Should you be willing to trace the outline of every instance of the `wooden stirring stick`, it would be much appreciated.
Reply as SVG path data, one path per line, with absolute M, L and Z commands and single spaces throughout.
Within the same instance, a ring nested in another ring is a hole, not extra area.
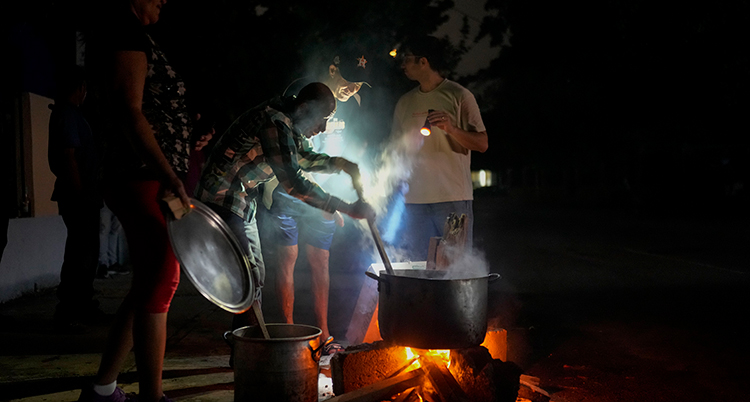
M 251 307 L 254 313 L 264 337 L 266 340 L 270 339 L 270 336 L 264 320 L 259 300 L 256 299 L 253 303 Z

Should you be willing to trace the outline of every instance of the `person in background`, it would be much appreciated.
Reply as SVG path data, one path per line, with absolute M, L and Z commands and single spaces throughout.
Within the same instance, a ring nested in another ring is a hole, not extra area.
M 210 142 L 215 134 L 215 130 L 212 123 L 206 119 L 202 118 L 201 114 L 196 114 L 195 117 L 196 126 L 193 131 L 200 136 L 194 140 L 194 145 L 190 155 L 189 168 L 185 183 L 186 192 L 190 195 L 194 194 L 195 190 L 200 179 L 201 173 L 205 165 L 207 152 L 205 148 Z
M 98 267 L 100 210 L 102 206 L 102 198 L 99 187 L 100 151 L 89 124 L 80 109 L 88 92 L 83 67 L 75 66 L 63 70 L 58 80 L 58 94 L 50 116 L 48 157 L 49 165 L 56 178 L 52 199 L 58 203 L 59 212 L 67 229 L 64 257 L 57 294 L 59 301 L 54 314 L 54 320 L 58 325 L 73 326 L 106 322 L 107 316 L 98 307 L 99 303 L 94 298 L 95 291 L 93 285 Z
M 126 401 L 134 400 L 117 386 L 118 373 L 132 348 L 139 376 L 138 402 L 169 402 L 162 389 L 162 370 L 167 338 L 167 314 L 179 281 L 179 266 L 169 241 L 162 201 L 167 194 L 178 197 L 185 208 L 189 208 L 189 199 L 183 184 L 188 168 L 193 123 L 185 103 L 185 84 L 157 45 L 146 31 L 146 27 L 158 22 L 165 0 L 117 0 L 106 4 L 113 9 L 110 14 L 98 14 L 93 34 L 87 36 L 87 61 L 97 73 L 98 90 L 103 107 L 103 122 L 110 123 L 104 130 L 108 153 L 105 159 L 104 198 L 107 205 L 120 221 L 125 232 L 132 264 L 133 278 L 130 289 L 117 312 L 93 385 L 83 389 L 78 401 Z
M 338 212 L 331 214 L 313 207 L 290 195 L 277 186 L 278 181 L 273 180 L 265 185 L 263 192 L 263 203 L 269 211 L 269 231 L 273 240 L 275 261 L 278 265 L 275 274 L 275 288 L 285 322 L 290 324 L 294 323 L 293 314 L 295 297 L 294 280 L 294 270 L 299 251 L 298 242 L 305 244 L 306 261 L 311 271 L 312 292 L 316 325 L 322 330 L 321 341 L 325 343 L 323 354 L 328 355 L 344 350 L 341 344 L 332 340 L 328 324 L 329 274 L 330 249 L 336 226 L 344 226 L 344 219 Z M 326 151 L 332 155 L 339 156 L 345 150 L 332 147 L 324 149 L 328 141 L 347 144 L 346 124 L 357 110 L 347 109 L 346 116 L 342 116 L 341 105 L 352 98 L 356 100 L 355 109 L 362 103 L 359 92 L 363 85 L 370 86 L 367 82 L 367 60 L 364 54 L 351 55 L 337 55 L 324 65 L 324 69 L 319 76 L 321 82 L 327 86 L 337 100 L 337 110 L 334 122 L 328 121 L 326 133 L 316 138 L 323 145 L 315 147 L 312 141 L 304 138 L 298 151 L 300 155 L 313 151 Z M 301 79 L 296 81 L 287 88 L 288 92 L 307 79 Z M 326 190 L 335 191 L 332 181 L 329 188 L 323 185 Z M 305 176 L 313 182 L 313 177 L 309 173 Z
M 406 40 L 400 52 L 401 68 L 408 79 L 419 82 L 419 86 L 403 95 L 398 101 L 394 112 L 392 126 L 392 140 L 402 142 L 413 159 L 413 170 L 408 181 L 408 190 L 405 195 L 405 211 L 400 238 L 413 261 L 426 261 L 430 237 L 442 236 L 446 219 L 451 213 L 466 214 L 468 222 L 467 245 L 471 247 L 473 224 L 473 190 L 470 171 L 471 151 L 485 152 L 488 147 L 488 138 L 476 100 L 471 92 L 457 83 L 445 78 L 446 62 L 446 47 L 435 37 L 426 36 Z M 426 119 L 432 125 L 432 133 L 428 136 L 419 133 Z
M 360 201 L 349 203 L 327 193 L 302 175 L 301 169 L 326 173 L 347 172 L 355 181 L 360 177 L 357 165 L 345 159 L 312 152 L 302 147 L 301 142 L 318 134 L 325 129 L 327 121 L 337 108 L 331 89 L 318 82 L 304 86 L 296 97 L 277 97 L 249 110 L 236 119 L 218 140 L 209 156 L 196 192 L 196 197 L 210 207 L 226 222 L 248 254 L 258 290 L 263 288 L 265 277 L 265 267 L 256 219 L 257 202 L 260 197 L 260 185 L 276 177 L 281 190 L 330 215 L 340 211 L 356 219 L 374 216 L 374 212 L 368 204 Z M 250 311 L 233 316 L 233 329 L 255 324 L 253 315 Z
M 105 204 L 101 209 L 100 216 L 100 224 L 99 239 L 100 243 L 99 256 L 99 266 L 97 273 L 97 278 L 108 278 L 114 275 L 125 275 L 130 273 L 128 266 L 129 262 L 128 256 L 127 245 L 124 232 L 122 226 L 117 218 Z

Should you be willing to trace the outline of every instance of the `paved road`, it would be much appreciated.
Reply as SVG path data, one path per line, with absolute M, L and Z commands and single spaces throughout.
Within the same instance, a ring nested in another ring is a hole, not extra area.
M 492 270 L 504 278 L 490 286 L 490 321 L 509 330 L 509 359 L 520 365 L 528 375 L 537 376 L 554 401 L 722 401 L 749 400 L 743 388 L 749 379 L 747 313 L 750 227 L 741 220 L 655 218 L 632 213 L 532 205 L 509 196 L 481 195 L 475 201 L 475 237 Z M 85 384 L 96 369 L 106 329 L 94 327 L 83 333 L 63 333 L 51 323 L 55 299 L 50 291 L 0 305 L 0 400 L 17 398 L 21 401 L 73 401 L 76 395 L 75 389 Z M 179 401 L 232 401 L 231 371 L 226 365 L 229 348 L 220 337 L 230 323 L 230 315 L 210 304 L 185 279 L 179 288 L 170 315 L 170 332 L 165 369 L 169 394 Z M 337 233 L 332 254 L 331 332 L 341 339 L 346 331 L 360 287 L 366 278 L 362 273 L 367 263 L 358 253 L 367 237 L 349 225 Z M 103 309 L 113 312 L 121 299 L 129 277 L 98 280 Z M 309 276 L 301 266 L 297 278 L 299 288 L 295 319 L 301 323 L 313 323 L 309 299 Z M 264 291 L 264 312 L 269 323 L 281 319 L 271 286 Z M 132 361 L 119 380 L 130 391 L 138 388 Z

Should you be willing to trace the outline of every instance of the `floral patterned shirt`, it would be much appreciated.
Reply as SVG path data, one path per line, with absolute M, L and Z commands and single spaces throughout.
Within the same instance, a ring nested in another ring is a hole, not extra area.
M 147 60 L 147 69 L 142 101 L 142 112 L 149 123 L 161 150 L 177 174 L 184 177 L 188 171 L 190 135 L 192 128 L 192 120 L 189 116 L 185 102 L 185 86 L 183 81 L 170 64 L 164 54 L 139 21 L 135 15 L 128 11 L 109 19 L 97 35 L 91 37 L 92 60 L 100 63 L 94 65 L 94 71 L 98 66 L 106 74 L 109 69 L 108 64 L 112 54 L 121 51 L 135 51 L 144 53 Z M 115 125 L 117 113 L 110 109 L 113 105 L 111 94 L 105 92 L 103 100 L 105 105 L 101 129 L 106 141 L 105 170 L 109 176 L 143 179 L 155 179 L 157 174 L 148 168 L 120 128 Z M 99 77 L 102 82 L 102 88 L 106 88 L 107 75 Z
M 143 97 L 142 111 L 151 125 L 160 148 L 175 171 L 184 174 L 188 171 L 190 134 L 192 127 L 192 122 L 185 106 L 185 85 L 179 75 L 174 71 L 161 50 L 151 37 L 147 35 L 151 45 L 150 50 L 147 54 L 148 60 L 148 70 Z

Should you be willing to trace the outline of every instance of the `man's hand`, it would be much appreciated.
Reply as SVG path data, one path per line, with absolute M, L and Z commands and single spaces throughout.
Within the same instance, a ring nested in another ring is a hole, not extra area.
M 211 127 L 211 131 L 205 134 L 201 135 L 194 145 L 193 150 L 194 151 L 199 151 L 205 147 L 210 141 L 215 133 L 215 129 Z
M 194 129 L 203 131 L 196 134 L 200 134 L 193 147 L 193 151 L 199 151 L 205 147 L 210 141 L 215 134 L 215 129 L 211 126 L 205 126 L 201 124 L 196 124 Z M 196 114 L 195 122 L 199 122 L 201 118 L 201 114 Z
M 451 115 L 445 111 L 441 110 L 433 111 L 428 114 L 428 119 L 431 125 L 439 128 L 458 142 L 462 146 L 471 151 L 485 152 L 488 148 L 488 139 L 486 131 L 476 132 L 478 131 L 467 131 L 454 125 Z
M 162 199 L 170 195 L 177 196 L 181 201 L 183 205 L 186 209 L 190 209 L 190 200 L 188 195 L 181 180 L 175 175 L 171 177 L 166 181 L 162 182 L 159 198 Z
M 437 127 L 446 132 L 446 133 L 450 133 L 453 126 L 452 120 L 450 115 L 446 111 L 439 110 L 433 111 L 428 114 L 428 119 L 430 123 L 433 127 Z
M 348 204 L 346 209 L 341 211 L 345 213 L 351 217 L 355 219 L 363 219 L 372 220 L 375 218 L 376 214 L 372 206 L 361 200 L 359 200 L 354 203 Z

